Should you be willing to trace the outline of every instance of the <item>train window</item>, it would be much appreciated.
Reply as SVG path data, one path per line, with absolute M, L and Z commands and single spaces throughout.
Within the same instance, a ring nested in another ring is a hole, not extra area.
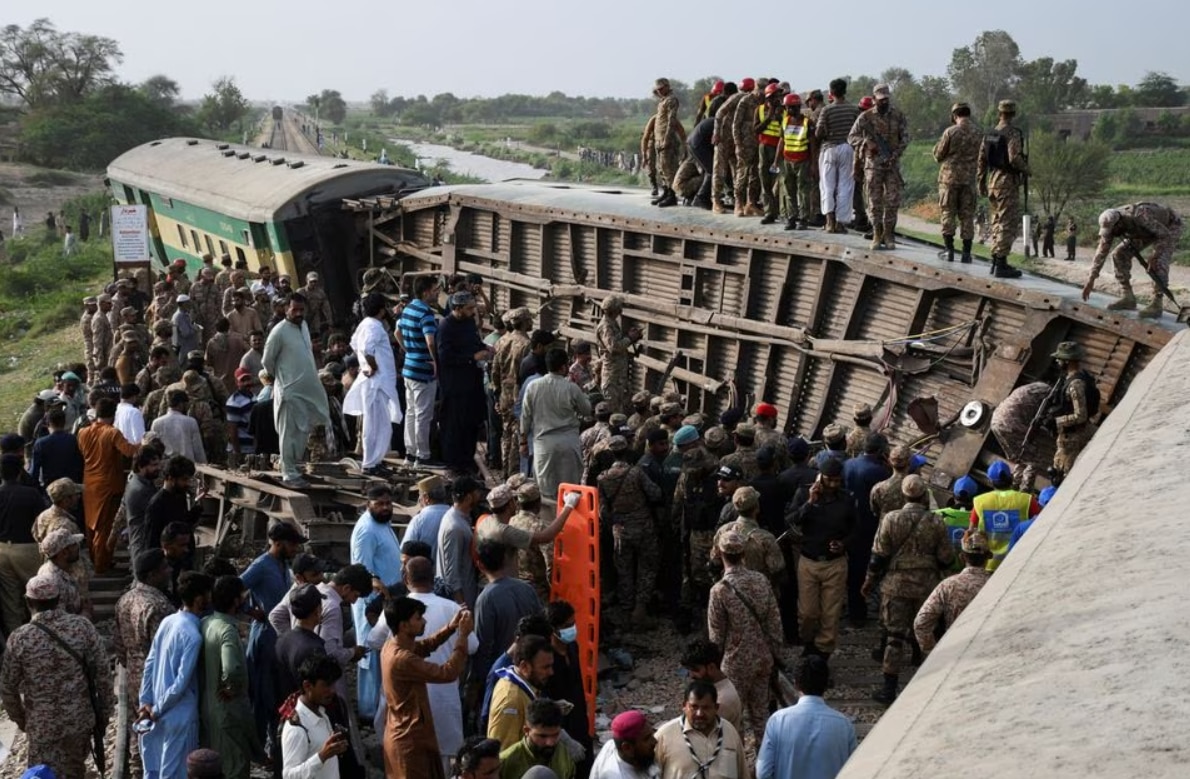
M 241 247 L 237 246 L 235 248 L 238 263 L 239 262 L 247 262 L 245 253 Z
M 188 248 L 187 238 L 184 230 L 181 225 L 177 225 L 177 229 L 180 242 L 180 246 L 185 249 Z
M 207 253 L 211 254 L 212 256 L 216 255 L 211 237 L 208 235 L 204 235 L 205 240 L 207 249 Z
M 228 255 L 228 251 L 227 244 L 223 240 L 219 240 L 220 254 L 219 256 Z
M 201 246 L 197 233 L 191 228 L 190 233 L 194 250 L 196 251 L 200 250 Z
M 255 248 L 251 233 L 248 229 L 242 230 L 243 239 L 245 240 L 242 242 L 252 248 Z

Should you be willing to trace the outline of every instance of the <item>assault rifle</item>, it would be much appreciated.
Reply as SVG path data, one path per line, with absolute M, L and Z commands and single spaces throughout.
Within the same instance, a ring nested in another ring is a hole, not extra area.
M 1021 442 L 1017 456 L 1017 460 L 1023 460 L 1026 448 L 1039 427 L 1047 425 L 1052 418 L 1059 404 L 1066 382 L 1065 375 L 1056 381 L 1038 408 Z
M 1182 306 L 1174 296 L 1169 287 L 1148 265 L 1136 244 L 1131 239 L 1123 241 L 1127 251 L 1133 256 L 1160 291 L 1171 300 L 1178 309 L 1177 318 L 1177 323 L 1186 323 L 1190 318 L 1190 306 Z

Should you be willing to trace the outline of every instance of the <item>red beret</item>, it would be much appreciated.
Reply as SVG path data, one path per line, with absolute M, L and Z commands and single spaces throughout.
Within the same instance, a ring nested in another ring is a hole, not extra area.
M 630 741 L 640 738 L 648 731 L 649 724 L 644 714 L 638 710 L 633 709 L 623 712 L 615 717 L 611 724 L 612 735 L 614 739 Z
M 778 410 L 774 405 L 763 402 L 758 404 L 755 409 L 755 416 L 760 417 L 777 417 L 779 414 Z

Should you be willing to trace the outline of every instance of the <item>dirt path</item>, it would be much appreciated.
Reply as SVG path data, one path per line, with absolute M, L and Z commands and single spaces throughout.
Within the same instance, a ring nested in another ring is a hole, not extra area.
M 81 174 L 50 170 L 19 163 L 2 162 L 0 166 L 0 190 L 7 192 L 7 200 L 0 209 L 0 229 L 6 237 L 11 237 L 12 227 L 12 205 L 19 207 L 26 231 L 39 226 L 44 220 L 48 211 L 58 212 L 66 200 L 99 191 L 103 188 L 103 177 L 99 174 Z

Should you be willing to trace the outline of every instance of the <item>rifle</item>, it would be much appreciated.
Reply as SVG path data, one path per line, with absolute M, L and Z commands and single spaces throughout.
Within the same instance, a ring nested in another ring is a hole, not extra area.
M 1021 129 L 1022 139 L 1022 156 L 1026 164 L 1026 169 L 1022 176 L 1024 188 L 1023 209 L 1023 213 L 1028 214 L 1029 212 L 1028 200 L 1029 196 L 1029 175 L 1028 166 L 1029 152 L 1028 154 L 1029 138 L 1028 133 Z M 1028 243 L 1028 236 L 1025 236 L 1026 240 L 1026 246 Z
M 1127 249 L 1142 267 L 1145 272 L 1161 292 L 1170 299 L 1178 309 L 1176 322 L 1185 324 L 1190 318 L 1190 306 L 1182 306 L 1174 296 L 1167 283 L 1160 279 L 1156 273 L 1150 269 L 1139 249 L 1132 240 L 1127 239 L 1123 242 Z
M 1051 411 L 1064 389 L 1066 380 L 1064 376 L 1057 380 L 1038 408 L 1021 442 L 1016 459 L 1020 460 L 1024 459 L 1024 454 L 1028 444 L 1038 427 L 1044 424 L 1052 415 Z

